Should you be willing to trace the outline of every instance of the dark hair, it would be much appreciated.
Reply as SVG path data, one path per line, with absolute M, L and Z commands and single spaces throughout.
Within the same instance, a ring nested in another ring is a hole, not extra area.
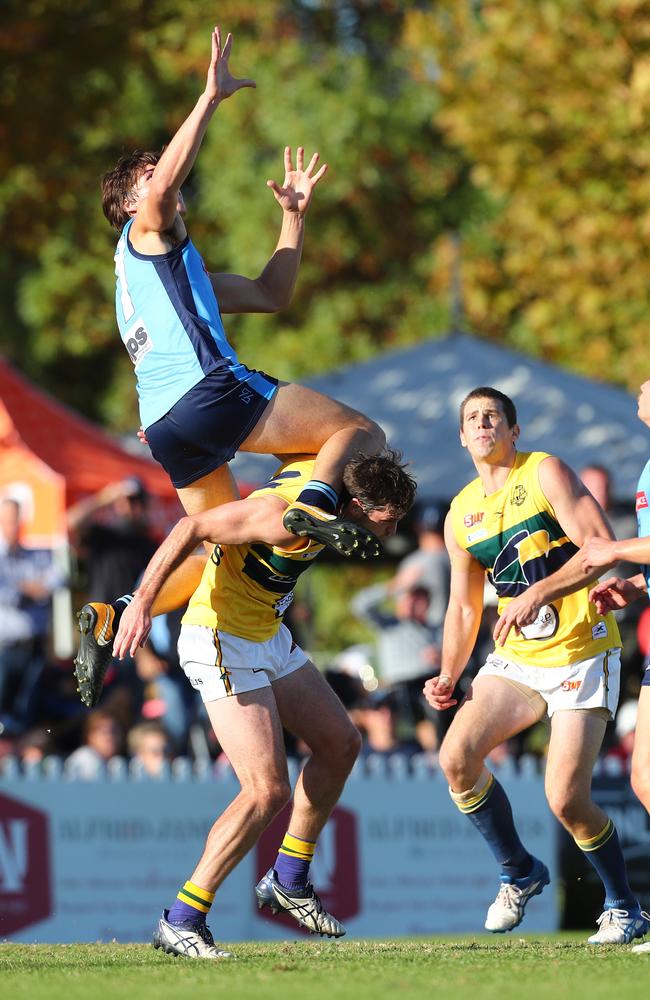
M 105 216 L 115 230 L 120 233 L 130 217 L 124 207 L 124 203 L 129 198 L 140 175 L 147 166 L 155 166 L 160 158 L 160 153 L 137 150 L 132 153 L 122 156 L 115 167 L 104 175 L 101 182 L 102 202 L 103 211 Z
M 492 387 L 483 386 L 474 389 L 464 398 L 460 405 L 460 424 L 462 428 L 466 404 L 472 399 L 483 398 L 491 399 L 501 403 L 509 427 L 514 427 L 517 422 L 517 414 L 515 405 L 509 397 L 500 391 Z
M 371 511 L 386 508 L 399 518 L 403 517 L 413 505 L 417 488 L 415 480 L 406 470 L 406 463 L 402 463 L 402 456 L 400 452 L 385 448 L 381 453 L 371 456 L 360 454 L 348 461 L 343 472 L 343 483 L 350 496 L 357 499 L 366 511 Z

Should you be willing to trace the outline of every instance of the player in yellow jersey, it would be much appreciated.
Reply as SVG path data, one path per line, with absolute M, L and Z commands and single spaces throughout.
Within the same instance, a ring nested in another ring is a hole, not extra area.
M 647 933 L 650 918 L 643 913 L 629 885 L 615 825 L 591 799 L 591 775 L 607 724 L 617 707 L 620 672 L 620 637 L 612 614 L 600 615 L 589 601 L 589 586 L 598 574 L 584 571 L 578 548 L 590 537 L 612 538 L 612 532 L 602 510 L 571 469 L 555 456 L 517 451 L 519 431 L 514 403 L 498 390 L 483 386 L 470 392 L 460 407 L 460 434 L 479 475 L 453 499 L 444 529 L 451 562 L 450 600 L 445 620 L 440 674 L 425 684 L 425 694 L 431 706 L 442 711 L 454 704 L 453 691 L 473 649 L 481 618 L 486 573 L 498 592 L 500 616 L 494 631 L 496 646 L 474 680 L 449 729 L 440 750 L 440 763 L 448 780 L 453 801 L 470 818 L 492 850 L 501 868 L 501 887 L 487 914 L 485 928 L 494 932 L 510 931 L 521 922 L 528 900 L 541 892 L 550 879 L 546 865 L 528 853 L 517 834 L 508 797 L 483 760 L 495 747 L 547 715 L 552 724 L 546 771 L 546 795 L 551 808 L 593 865 L 605 886 L 604 911 L 590 943 L 626 943 Z
M 290 823 L 275 864 L 255 889 L 259 905 L 285 911 L 314 933 L 336 937 L 346 932 L 337 920 L 325 911 L 308 879 L 309 865 L 320 833 L 337 801 L 360 748 L 360 737 L 339 700 L 282 623 L 298 579 L 323 549 L 323 544 L 311 537 L 294 540 L 294 548 L 248 543 L 224 546 L 217 544 L 184 616 L 179 643 L 180 662 L 191 684 L 200 692 L 217 738 L 237 776 L 242 789 L 210 830 L 202 857 L 169 911 L 165 910 L 154 936 L 154 944 L 171 953 L 200 958 L 223 958 L 204 922 L 218 887 L 291 797 L 282 726 L 308 745 L 312 753 L 295 786 Z M 380 539 L 390 536 L 415 499 L 415 484 L 395 451 L 369 457 L 360 456 L 346 463 L 343 478 L 346 493 L 339 512 L 349 521 L 372 530 Z M 132 653 L 147 637 L 153 600 L 168 576 L 202 541 L 216 541 L 230 504 L 181 519 L 153 557 L 114 638 L 116 656 Z M 253 537 L 285 537 L 282 516 L 311 476 L 314 456 L 286 460 L 269 481 L 236 506 L 245 508 L 245 531 Z

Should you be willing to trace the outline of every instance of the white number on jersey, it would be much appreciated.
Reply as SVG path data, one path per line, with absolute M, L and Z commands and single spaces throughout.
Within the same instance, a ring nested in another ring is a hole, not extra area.
M 124 257 L 125 251 L 125 242 L 122 238 L 118 243 L 115 255 L 116 274 L 118 279 L 118 284 L 121 303 L 125 321 L 127 321 L 134 315 L 135 309 L 128 290 Z

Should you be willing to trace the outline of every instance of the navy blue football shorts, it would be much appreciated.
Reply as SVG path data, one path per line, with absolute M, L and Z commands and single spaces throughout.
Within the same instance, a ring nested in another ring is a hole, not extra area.
M 277 389 L 278 381 L 262 372 L 252 370 L 245 381 L 237 380 L 228 369 L 217 369 L 207 375 L 191 389 L 161 418 L 145 429 L 147 440 L 153 456 L 164 467 L 176 489 L 189 485 L 232 459 L 240 446 L 254 428 Z

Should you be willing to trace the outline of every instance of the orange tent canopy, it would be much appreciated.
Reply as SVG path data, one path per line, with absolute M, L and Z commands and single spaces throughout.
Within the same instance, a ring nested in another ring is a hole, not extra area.
M 82 498 L 95 493 L 108 484 L 134 475 L 139 478 L 153 498 L 157 499 L 158 514 L 169 523 L 182 513 L 175 491 L 163 469 L 149 458 L 131 454 L 103 430 L 40 390 L 0 357 L 0 495 L 13 497 L 21 503 L 24 543 L 35 547 L 59 545 L 66 537 L 65 509 Z

